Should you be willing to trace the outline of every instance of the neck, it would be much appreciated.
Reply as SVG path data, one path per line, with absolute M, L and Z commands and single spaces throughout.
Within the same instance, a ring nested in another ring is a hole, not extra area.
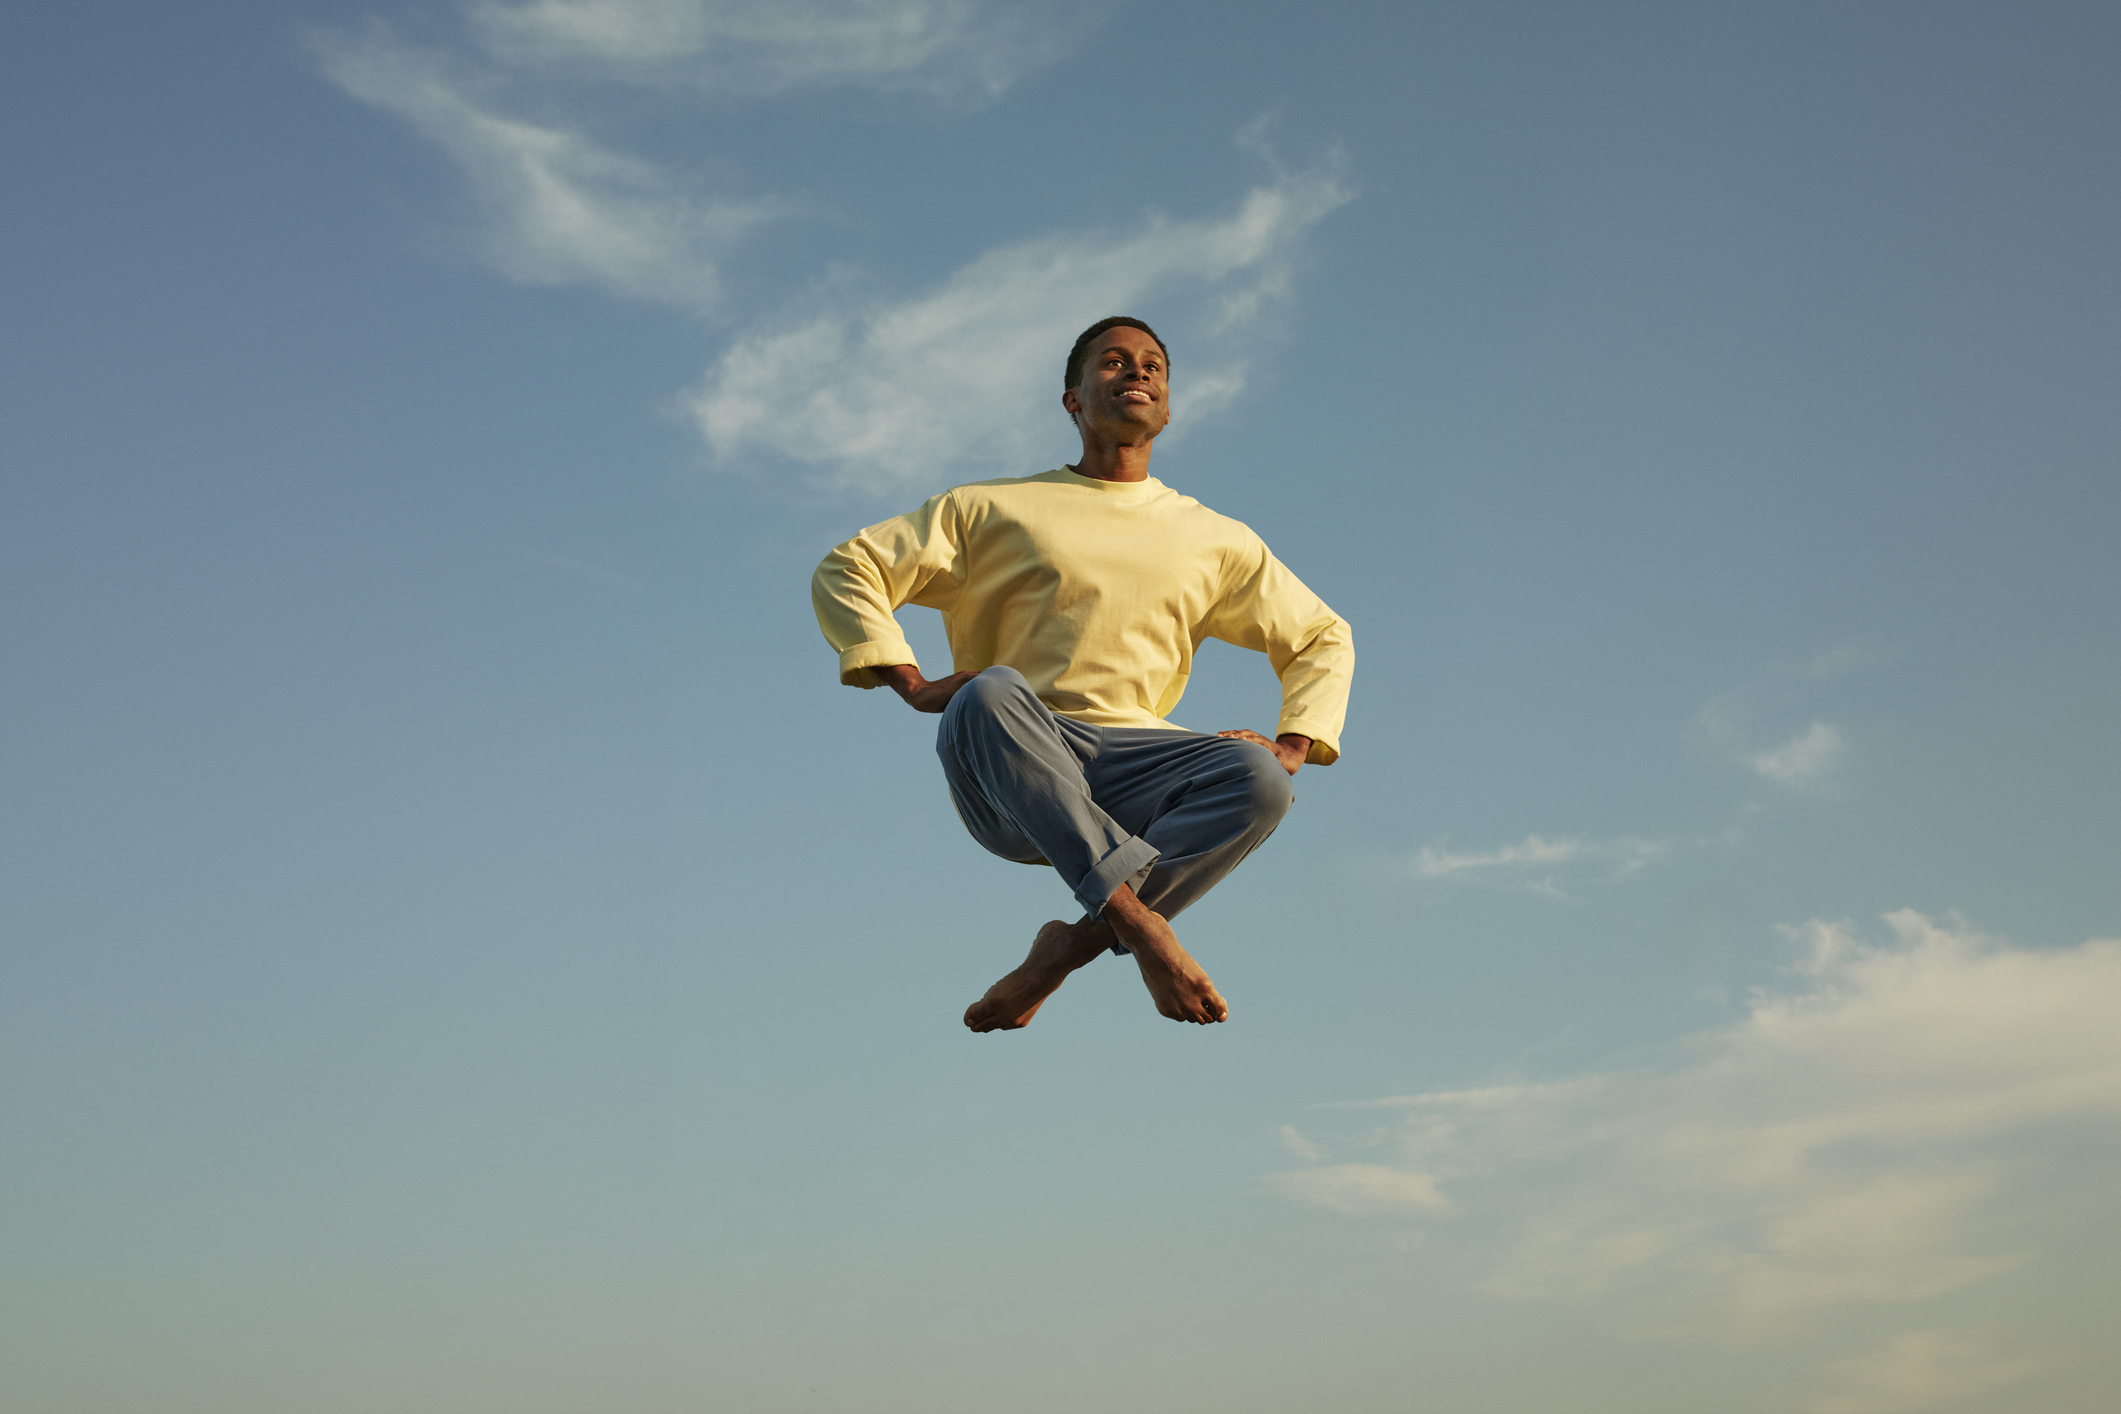
M 1138 482 L 1147 479 L 1153 442 L 1146 437 L 1138 442 L 1111 442 L 1085 437 L 1081 458 L 1069 469 L 1086 478 L 1115 482 Z

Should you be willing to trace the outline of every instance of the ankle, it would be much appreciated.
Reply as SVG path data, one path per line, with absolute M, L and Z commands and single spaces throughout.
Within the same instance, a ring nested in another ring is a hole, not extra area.
M 1176 945 L 1176 936 L 1162 917 L 1144 908 L 1135 916 L 1120 919 L 1112 927 L 1113 933 L 1129 950 L 1137 954 L 1145 954 L 1161 962 L 1169 963 Z

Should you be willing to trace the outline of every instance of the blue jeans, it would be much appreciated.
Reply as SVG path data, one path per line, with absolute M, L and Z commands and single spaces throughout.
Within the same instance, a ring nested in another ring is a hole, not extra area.
M 991 853 L 1020 863 L 1049 863 L 1068 884 L 1089 918 L 1097 916 L 1118 887 L 1125 883 L 1148 908 L 1169 919 L 1202 896 L 1271 834 L 1295 799 L 1291 778 L 1275 754 L 1256 743 L 1180 730 L 1092 727 L 1058 715 L 1039 700 L 1018 670 L 999 666 L 983 672 L 959 690 L 943 712 L 936 745 L 959 815 L 974 838 Z

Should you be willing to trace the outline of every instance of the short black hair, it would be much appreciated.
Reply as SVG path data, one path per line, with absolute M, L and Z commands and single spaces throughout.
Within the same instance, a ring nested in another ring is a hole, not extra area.
M 1131 327 L 1148 334 L 1163 353 L 1168 372 L 1170 355 L 1162 340 L 1146 322 L 1132 316 L 1112 316 L 1094 323 L 1077 338 L 1069 354 L 1065 369 L 1064 391 L 1074 389 L 1081 381 L 1083 367 L 1091 342 L 1101 334 L 1115 327 Z

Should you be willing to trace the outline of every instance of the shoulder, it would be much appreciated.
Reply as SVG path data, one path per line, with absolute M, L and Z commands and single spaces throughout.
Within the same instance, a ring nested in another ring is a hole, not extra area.
M 1181 516 L 1202 527 L 1211 527 L 1223 535 L 1235 538 L 1258 538 L 1244 522 L 1210 508 L 1197 498 L 1162 483 L 1158 483 L 1161 494 L 1159 500 L 1171 515 Z
M 1214 510 L 1191 496 L 1171 490 L 1169 514 L 1185 523 L 1189 532 L 1198 540 L 1215 545 L 1227 555 L 1249 558 L 1267 553 L 1261 537 L 1245 522 Z
M 1049 471 L 1029 476 L 994 478 L 960 484 L 941 494 L 962 499 L 981 499 L 1010 494 L 1011 490 L 1026 489 L 1034 490 L 1073 480 L 1065 471 Z
M 1044 473 L 1035 476 L 996 478 L 959 484 L 930 496 L 913 514 L 928 515 L 942 514 L 963 516 L 1022 499 L 1026 494 L 1034 496 L 1050 485 L 1055 473 Z
M 947 504 L 960 514 L 973 514 L 1022 503 L 1054 490 L 1053 472 L 1040 475 L 989 479 L 961 484 L 939 494 L 933 501 L 937 504 Z
M 1239 586 L 1255 581 L 1274 558 L 1262 538 L 1245 522 L 1207 507 L 1194 497 L 1172 491 L 1170 509 L 1165 513 L 1182 528 L 1186 539 L 1219 562 L 1219 575 L 1225 594 L 1235 592 Z

